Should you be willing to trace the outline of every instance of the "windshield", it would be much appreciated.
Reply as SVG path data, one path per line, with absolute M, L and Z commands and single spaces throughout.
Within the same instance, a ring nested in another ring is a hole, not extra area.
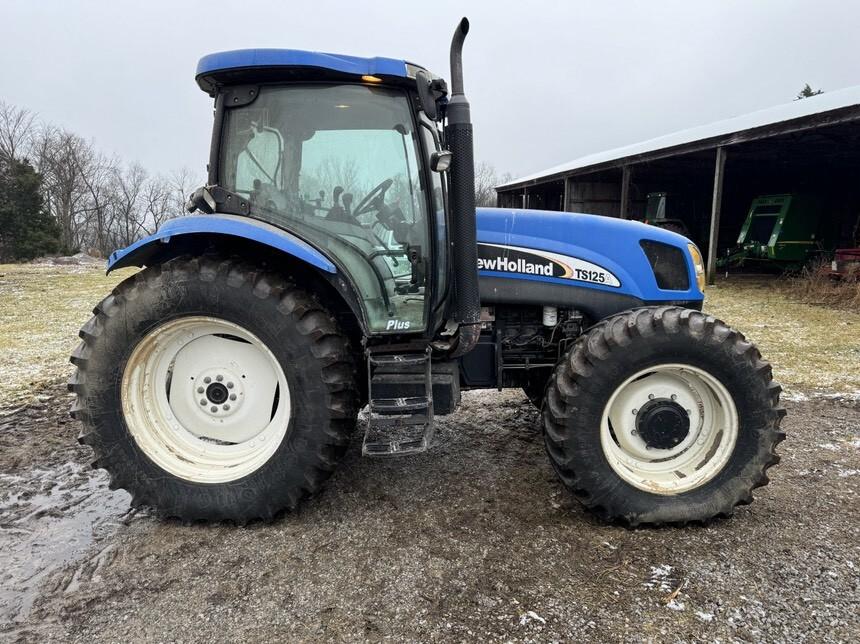
M 427 205 L 419 162 L 421 157 L 407 95 L 394 90 L 360 85 L 313 85 L 263 87 L 254 103 L 226 111 L 219 179 L 224 188 L 248 197 L 254 215 L 294 232 L 333 256 L 350 277 L 364 303 L 371 332 L 398 332 L 423 330 L 425 323 L 425 286 L 429 260 Z

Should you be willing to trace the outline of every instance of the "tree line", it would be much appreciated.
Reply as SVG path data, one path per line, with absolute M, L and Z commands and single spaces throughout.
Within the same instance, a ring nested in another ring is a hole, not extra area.
M 202 180 L 186 169 L 168 174 L 152 174 L 137 163 L 128 163 L 100 151 L 94 143 L 72 132 L 41 121 L 31 111 L 0 101 L 0 262 L 23 261 L 45 255 L 83 252 L 102 257 L 154 232 L 166 219 L 183 214 L 186 197 Z M 496 202 L 495 186 L 510 179 L 510 175 L 500 176 L 492 165 L 484 162 L 476 165 L 476 203 L 480 206 L 494 206 Z
M 84 252 L 102 257 L 151 233 L 165 220 L 182 213 L 186 197 L 201 180 L 186 169 L 164 175 L 150 173 L 137 163 L 126 163 L 99 150 L 94 143 L 72 132 L 41 121 L 29 110 L 0 101 L 0 261 L 20 261 L 47 254 Z

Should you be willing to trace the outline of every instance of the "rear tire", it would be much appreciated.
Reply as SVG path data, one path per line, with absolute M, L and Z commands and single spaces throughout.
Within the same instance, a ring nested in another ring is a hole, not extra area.
M 765 471 L 779 461 L 774 448 L 785 437 L 778 427 L 786 412 L 779 405 L 780 387 L 772 381 L 771 367 L 743 335 L 712 317 L 696 311 L 674 307 L 636 309 L 606 319 L 584 334 L 562 359 L 551 378 L 543 408 L 545 444 L 551 463 L 562 481 L 584 505 L 607 520 L 617 520 L 631 525 L 681 523 L 731 515 L 737 505 L 752 502 L 752 490 L 769 482 Z
M 282 510 L 294 510 L 303 499 L 319 490 L 345 452 L 355 425 L 358 407 L 355 361 L 348 342 L 329 312 L 312 296 L 277 275 L 248 264 L 216 257 L 180 258 L 145 269 L 123 282 L 94 309 L 95 316 L 80 330 L 82 341 L 70 360 L 78 367 L 68 387 L 78 396 L 71 414 L 84 424 L 80 441 L 93 447 L 96 455 L 93 465 L 109 471 L 112 488 L 125 488 L 132 496 L 132 506 L 152 506 L 159 516 L 186 520 L 229 520 L 242 523 L 257 519 L 271 520 Z

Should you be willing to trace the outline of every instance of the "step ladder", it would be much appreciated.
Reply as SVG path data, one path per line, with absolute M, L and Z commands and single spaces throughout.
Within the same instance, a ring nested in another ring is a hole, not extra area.
M 430 347 L 421 353 L 381 353 L 368 351 L 367 358 L 369 402 L 368 406 L 367 425 L 361 453 L 365 456 L 398 456 L 422 453 L 431 445 L 434 431 L 432 380 Z M 396 376 L 400 370 L 405 374 L 413 374 L 423 366 L 423 378 L 418 389 L 410 391 L 408 396 L 394 397 L 375 397 L 374 392 L 374 382 L 379 389 L 382 376 Z

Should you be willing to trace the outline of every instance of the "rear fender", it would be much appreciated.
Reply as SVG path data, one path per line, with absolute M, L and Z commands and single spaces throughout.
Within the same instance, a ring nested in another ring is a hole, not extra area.
M 196 255 L 214 251 L 241 255 L 252 261 L 263 262 L 287 273 L 294 273 L 293 277 L 310 290 L 333 290 L 341 299 L 354 318 L 360 333 L 365 335 L 367 327 L 364 309 L 349 279 L 331 258 L 299 237 L 265 222 L 245 217 L 221 214 L 206 215 L 195 215 L 169 220 L 155 233 L 111 254 L 108 260 L 107 272 L 130 266 L 153 266 L 185 254 Z
M 218 214 L 190 216 L 169 220 L 155 233 L 111 254 L 108 260 L 107 272 L 123 267 L 148 265 L 148 260 L 161 252 L 160 244 L 181 244 L 185 241 L 182 236 L 197 234 L 216 234 L 242 238 L 258 242 L 288 254 L 318 269 L 331 274 L 338 273 L 335 264 L 318 250 L 303 240 L 270 224 L 245 217 Z

